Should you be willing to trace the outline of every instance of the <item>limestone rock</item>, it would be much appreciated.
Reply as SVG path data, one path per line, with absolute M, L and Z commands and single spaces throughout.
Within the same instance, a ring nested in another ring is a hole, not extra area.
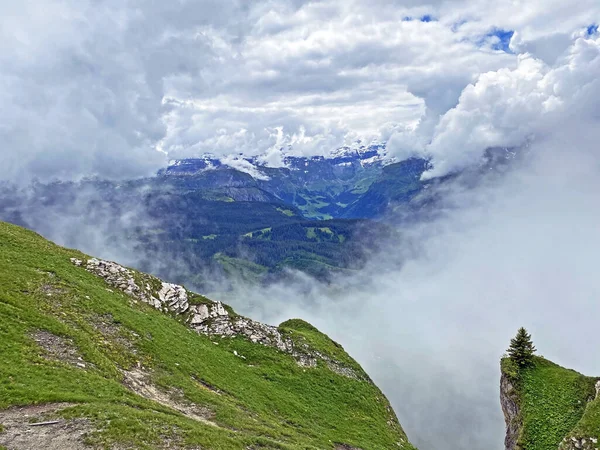
M 301 367 L 315 368 L 320 359 L 330 370 L 344 376 L 371 382 L 365 374 L 357 374 L 355 370 L 307 346 L 297 346 L 291 338 L 285 335 L 276 327 L 257 322 L 247 318 L 230 314 L 221 302 L 215 302 L 190 305 L 188 291 L 182 286 L 161 281 L 154 277 L 133 271 L 113 262 L 93 258 L 85 262 L 72 257 L 71 262 L 77 266 L 85 267 L 87 271 L 103 278 L 110 285 L 119 289 L 134 299 L 148 304 L 161 311 L 172 313 L 197 332 L 208 336 L 231 337 L 242 336 L 254 343 L 275 348 L 293 356 Z M 161 286 L 158 292 L 154 292 L 152 286 Z
M 518 394 L 509 376 L 504 373 L 502 373 L 500 385 L 500 401 L 505 420 L 506 427 L 505 444 L 505 450 L 517 450 L 517 443 L 519 434 L 522 426 L 522 422 L 520 418 L 520 409 L 518 403 Z
M 200 324 L 210 317 L 208 306 L 204 304 L 200 305 L 196 305 L 192 306 L 191 311 L 192 315 L 191 316 L 190 325 L 194 326 Z
M 590 437 L 588 438 L 571 437 L 569 438 L 564 438 L 559 446 L 559 450 L 597 450 L 597 445 L 598 439 Z
M 159 298 L 162 303 L 166 303 L 169 310 L 178 312 L 179 313 L 185 313 L 189 308 L 187 291 L 181 286 L 163 282 L 161 290 L 157 293 Z

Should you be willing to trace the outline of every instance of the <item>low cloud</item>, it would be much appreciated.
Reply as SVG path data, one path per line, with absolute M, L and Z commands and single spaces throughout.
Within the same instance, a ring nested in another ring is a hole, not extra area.
M 589 375 L 600 375 L 600 364 L 596 356 L 596 324 L 600 311 L 597 299 L 600 293 L 596 262 L 600 249 L 597 227 L 600 216 L 593 206 L 600 188 L 600 157 L 595 148 L 599 129 L 586 122 L 567 124 L 543 143 L 533 145 L 507 174 L 490 174 L 479 187 L 447 186 L 435 220 L 411 225 L 399 224 L 402 240 L 387 243 L 384 253 L 373 255 L 368 266 L 353 276 L 335 279 L 333 288 L 300 278 L 297 286 L 275 285 L 257 290 L 243 285 L 227 298 L 240 310 L 274 324 L 291 317 L 303 317 L 340 342 L 362 364 L 389 397 L 411 441 L 424 450 L 486 448 L 503 449 L 504 423 L 499 401 L 499 360 L 518 327 L 525 326 L 531 331 L 541 355 Z

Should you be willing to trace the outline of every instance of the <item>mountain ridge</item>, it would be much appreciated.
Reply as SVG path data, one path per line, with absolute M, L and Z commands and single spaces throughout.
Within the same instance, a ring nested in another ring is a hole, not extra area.
M 30 231 L 0 222 L 0 343 L 4 349 L 0 372 L 0 444 L 12 449 L 45 448 L 124 448 L 303 449 L 372 449 L 389 448 L 412 449 L 387 399 L 343 348 L 302 320 L 289 320 L 274 328 L 239 316 L 229 307 L 143 273 L 57 246 Z M 28 421 L 31 416 L 49 425 L 33 426 Z

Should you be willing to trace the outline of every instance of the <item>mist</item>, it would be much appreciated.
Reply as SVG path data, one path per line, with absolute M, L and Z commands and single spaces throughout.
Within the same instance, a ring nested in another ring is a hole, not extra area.
M 352 277 L 339 277 L 329 287 L 299 276 L 297 283 L 256 288 L 241 284 L 224 298 L 242 313 L 275 325 L 291 317 L 304 318 L 342 344 L 363 366 L 390 399 L 410 440 L 422 450 L 488 448 L 503 449 L 504 423 L 499 401 L 499 361 L 518 327 L 525 326 L 531 332 L 540 355 L 588 375 L 600 375 L 600 361 L 597 357 L 597 321 L 600 314 L 600 281 L 597 271 L 600 248 L 600 213 L 595 206 L 600 192 L 600 163 L 589 128 L 575 126 L 534 145 L 523 160 L 507 173 L 486 177 L 486 182 L 472 190 L 460 185 L 447 188 L 436 220 L 398 225 L 402 238 L 382 246 L 386 251 L 371 256 L 368 266 Z

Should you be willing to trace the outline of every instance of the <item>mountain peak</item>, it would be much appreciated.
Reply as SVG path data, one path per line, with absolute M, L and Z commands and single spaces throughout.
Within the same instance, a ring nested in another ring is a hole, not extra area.
M 302 156 L 294 155 L 284 149 L 280 149 L 284 168 L 299 169 L 307 166 L 312 162 L 324 162 L 334 165 L 355 164 L 364 165 L 386 165 L 396 161 L 392 158 L 388 158 L 386 150 L 386 144 L 374 140 L 366 146 L 362 141 L 358 140 L 350 145 L 339 147 L 324 155 L 310 156 Z M 260 169 L 270 167 L 266 158 L 259 156 L 245 157 L 241 155 L 219 157 L 211 153 L 207 153 L 199 157 L 176 160 L 170 160 L 167 168 L 160 171 L 159 175 L 192 175 L 207 170 L 211 170 L 222 167 L 228 167 L 248 173 L 255 178 L 264 179 L 265 175 Z

